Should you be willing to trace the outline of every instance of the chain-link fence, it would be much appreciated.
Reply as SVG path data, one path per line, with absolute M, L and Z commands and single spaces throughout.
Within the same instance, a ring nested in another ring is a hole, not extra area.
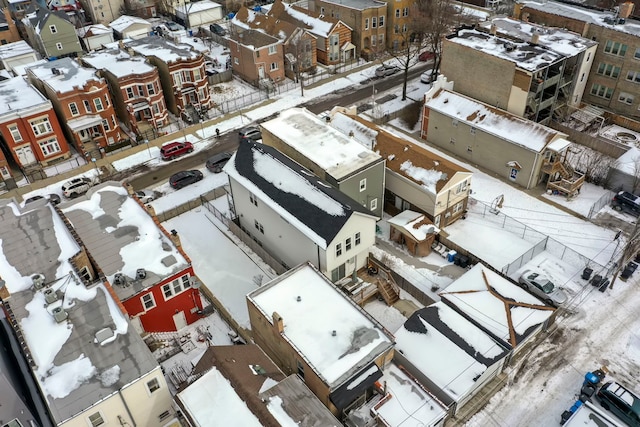
M 588 215 L 587 213 L 587 218 L 591 219 L 606 205 L 610 203 L 614 195 L 613 191 L 608 191 L 602 195 L 590 208 Z

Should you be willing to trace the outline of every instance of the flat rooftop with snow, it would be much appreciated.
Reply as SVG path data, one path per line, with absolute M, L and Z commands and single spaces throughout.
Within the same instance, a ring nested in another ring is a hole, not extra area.
M 381 325 L 334 286 L 328 279 L 309 264 L 302 264 L 247 295 L 247 299 L 270 321 L 275 311 L 282 319 L 284 327 L 283 335 L 305 358 L 321 379 L 332 389 L 340 385 L 371 363 L 379 356 L 393 347 L 393 338 Z
M 69 259 L 80 252 L 81 248 L 54 208 L 44 199 L 21 208 L 12 200 L 2 199 L 0 203 L 0 275 L 5 282 L 3 303 L 14 316 L 13 326 L 24 338 L 24 352 L 55 422 L 59 423 L 75 416 L 135 380 L 157 368 L 157 362 L 139 336 L 133 329 L 106 286 L 99 280 L 84 284 L 75 273 Z
M 98 81 L 101 79 L 97 75 L 95 69 L 81 66 L 76 60 L 68 57 L 48 62 L 40 63 L 28 68 L 28 71 L 49 86 L 56 92 L 65 93 L 72 91 L 76 88 L 83 88 L 86 83 L 92 80 Z
M 278 117 L 261 124 L 261 127 L 316 164 L 324 171 L 335 179 L 340 180 L 378 161 L 382 161 L 380 155 L 365 147 L 353 138 L 330 126 L 316 115 L 303 108 L 290 108 L 280 113 Z
M 106 69 L 118 78 L 133 75 L 142 75 L 154 71 L 155 67 L 146 62 L 146 58 L 139 56 L 131 56 L 126 52 L 119 49 L 114 49 L 104 50 L 85 55 L 81 59 L 91 66 L 98 69 Z
M 120 299 L 124 300 L 158 283 L 162 280 L 188 267 L 189 263 L 171 240 L 154 221 L 146 211 L 136 200 L 129 196 L 125 188 L 119 182 L 105 182 L 89 190 L 87 194 L 65 204 L 60 207 L 109 281 Z M 114 277 L 119 273 L 126 278 L 126 285 L 114 284 Z M 145 278 L 138 277 L 138 269 L 145 269 Z

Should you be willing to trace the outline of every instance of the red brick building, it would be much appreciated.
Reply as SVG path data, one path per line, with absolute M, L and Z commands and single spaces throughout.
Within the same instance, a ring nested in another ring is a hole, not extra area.
M 100 70 L 100 74 L 106 79 L 111 90 L 118 116 L 130 129 L 140 136 L 147 135 L 150 129 L 157 130 L 167 125 L 169 121 L 168 114 L 158 71 L 141 56 L 132 56 L 125 51 L 118 49 L 111 49 L 82 56 L 82 61 L 89 66 Z M 157 135 L 156 131 L 151 135 Z
M 279 82 L 285 79 L 284 54 L 283 41 L 257 30 L 236 28 L 238 30 L 233 32 L 227 37 L 231 58 L 233 72 L 244 80 L 256 86 L 264 86 L 269 82 Z
M 189 122 L 197 122 L 206 118 L 207 113 L 211 106 L 208 80 L 205 71 L 203 54 L 192 49 L 191 45 L 175 43 L 158 36 L 150 36 L 144 38 L 128 41 L 125 46 L 134 52 L 147 58 L 151 64 L 157 68 L 162 85 L 167 109 L 174 114 L 179 116 Z
M 82 67 L 76 60 L 69 58 L 63 58 L 58 60 L 36 65 L 28 69 L 28 76 L 31 82 L 41 90 L 52 102 L 59 119 L 66 125 L 65 130 L 68 140 L 72 142 L 78 151 L 88 158 L 99 158 L 103 156 L 105 147 L 116 144 L 126 138 L 126 134 L 122 133 L 117 120 L 115 111 L 106 81 L 98 76 L 95 69 Z
M 70 156 L 69 149 L 51 102 L 48 100 L 22 77 L 17 77 L 0 82 L 0 136 L 7 152 L 11 153 L 14 161 L 22 170 L 27 172 L 33 169 L 39 169 L 53 161 Z M 4 180 L 11 177 L 3 155 L 4 165 L 0 161 L 0 175 Z

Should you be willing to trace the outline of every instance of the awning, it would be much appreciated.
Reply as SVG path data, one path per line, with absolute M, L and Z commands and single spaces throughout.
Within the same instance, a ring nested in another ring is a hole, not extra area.
M 345 408 L 360 396 L 378 380 L 383 375 L 375 363 L 372 363 L 357 374 L 351 379 L 343 384 L 330 394 L 330 399 L 336 407 L 340 410 Z
M 97 115 L 90 115 L 86 116 L 83 116 L 76 119 L 68 120 L 67 124 L 71 130 L 75 132 L 95 126 L 99 125 L 103 122 L 101 116 Z
M 350 42 L 346 42 L 341 48 L 341 51 L 345 51 L 355 49 L 355 45 Z
M 135 112 L 147 109 L 150 107 L 148 102 L 144 101 L 143 102 L 139 102 L 132 104 L 130 104 L 131 109 Z

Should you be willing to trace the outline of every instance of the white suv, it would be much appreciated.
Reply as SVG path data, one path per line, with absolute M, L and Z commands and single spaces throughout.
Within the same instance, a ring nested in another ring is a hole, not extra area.
M 81 195 L 86 193 L 90 189 L 93 184 L 92 180 L 85 177 L 75 178 L 66 182 L 62 187 L 63 195 L 68 198 L 74 198 Z

